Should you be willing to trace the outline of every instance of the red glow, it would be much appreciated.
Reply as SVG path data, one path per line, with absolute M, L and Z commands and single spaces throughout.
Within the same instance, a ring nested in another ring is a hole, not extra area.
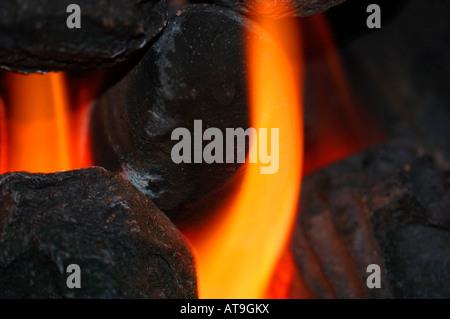
M 308 64 L 306 80 L 308 85 L 309 102 L 306 106 L 310 115 L 311 125 L 306 137 L 306 151 L 304 173 L 307 174 L 339 160 L 370 146 L 381 142 L 384 138 L 379 128 L 371 118 L 357 102 L 349 85 L 329 26 L 323 13 L 302 20 L 302 28 L 305 40 L 305 49 L 310 51 L 311 60 Z

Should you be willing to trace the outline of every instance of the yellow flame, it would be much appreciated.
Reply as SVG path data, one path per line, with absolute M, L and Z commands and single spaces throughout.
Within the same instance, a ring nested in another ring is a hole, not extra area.
M 301 101 L 301 72 L 298 60 L 302 57 L 291 53 L 298 53 L 301 39 L 297 36 L 298 26 L 295 20 L 283 20 L 273 21 L 262 19 L 258 23 L 271 37 L 255 35 L 254 31 L 246 35 L 250 101 L 251 126 L 257 129 L 262 128 L 279 128 L 279 169 L 277 173 L 265 175 L 261 174 L 262 163 L 244 165 L 244 176 L 237 195 L 220 208 L 219 216 L 223 216 L 200 235 L 191 238 L 196 254 L 198 268 L 199 294 L 200 298 L 263 298 L 279 258 L 288 240 L 295 215 L 300 188 L 303 153 L 303 127 Z M 257 143 L 252 143 L 250 153 L 256 151 Z M 290 41 L 289 47 L 285 47 L 287 37 Z M 258 35 L 264 34 L 263 30 L 257 30 Z

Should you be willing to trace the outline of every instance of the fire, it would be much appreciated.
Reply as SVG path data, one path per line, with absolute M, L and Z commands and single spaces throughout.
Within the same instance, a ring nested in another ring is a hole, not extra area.
M 257 23 L 271 35 L 272 40 L 249 33 L 246 37 L 249 83 L 251 127 L 257 128 L 279 128 L 279 169 L 277 173 L 265 175 L 260 173 L 261 163 L 245 164 L 242 168 L 242 181 L 235 194 L 214 214 L 218 217 L 204 229 L 189 237 L 195 249 L 198 267 L 199 294 L 200 298 L 262 298 L 266 296 L 266 292 L 276 265 L 286 246 L 295 215 L 300 188 L 303 153 L 303 127 L 301 103 L 301 90 L 300 41 L 297 22 L 293 20 L 279 20 L 273 21 L 261 18 Z M 249 153 L 255 152 L 258 145 L 251 143 Z
M 302 21 L 302 27 L 305 37 L 305 50 L 311 51 L 312 56 L 322 55 L 323 59 L 308 64 L 306 80 L 309 85 L 308 94 L 311 112 L 310 111 L 311 120 L 314 124 L 310 129 L 310 133 L 315 139 L 306 146 L 307 155 L 305 159 L 304 174 L 308 174 L 316 170 L 348 156 L 370 146 L 381 142 L 384 138 L 380 129 L 373 120 L 358 103 L 347 80 L 331 30 L 324 14 L 318 14 Z
M 5 108 L 2 108 L 1 125 L 2 133 L 1 154 L 1 173 L 9 171 L 22 171 L 48 173 L 73 169 L 90 166 L 89 152 L 85 152 L 86 146 L 80 145 L 80 141 L 84 142 L 80 128 L 80 114 L 71 111 L 69 101 L 65 75 L 61 73 L 35 74 L 25 75 L 9 72 L 4 72 L 3 83 L 5 90 Z
M 247 160 L 231 185 L 238 185 L 234 191 L 213 214 L 214 218 L 202 228 L 186 233 L 193 245 L 198 267 L 199 297 L 204 298 L 247 298 L 282 297 L 287 295 L 290 284 L 297 276 L 293 259 L 286 249 L 297 210 L 303 166 L 302 65 L 301 42 L 299 21 L 294 19 L 271 20 L 263 17 L 252 17 L 258 20 L 260 37 L 252 33 L 246 34 L 251 127 L 258 129 L 279 128 L 279 170 L 273 174 L 261 174 L 261 169 L 266 163 L 251 163 Z M 89 104 L 90 92 L 84 87 L 81 105 L 71 106 L 65 73 L 57 73 L 22 75 L 5 71 L 3 75 L 4 99 L 0 99 L 0 173 L 11 171 L 25 171 L 46 173 L 92 166 L 88 134 Z M 359 113 L 348 85 L 329 29 L 322 14 L 302 22 L 302 28 L 316 32 L 315 45 L 327 53 L 325 66 L 314 67 L 311 73 L 317 75 L 313 81 L 314 111 L 318 118 L 313 121 L 320 141 L 308 155 L 305 170 L 309 172 L 369 145 L 375 142 L 369 138 L 378 137 L 374 132 L 376 128 Z M 329 104 L 323 95 L 329 95 L 330 86 L 342 102 L 335 106 Z M 287 2 L 273 0 L 261 2 L 271 10 L 275 6 L 285 6 Z M 249 154 L 258 154 L 258 144 L 251 143 Z M 278 12 L 289 12 L 288 8 L 280 7 Z M 276 272 L 277 284 L 273 285 L 272 279 Z

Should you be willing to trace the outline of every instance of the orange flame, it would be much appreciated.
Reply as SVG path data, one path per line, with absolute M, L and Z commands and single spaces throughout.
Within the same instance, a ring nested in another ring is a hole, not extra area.
M 80 132 L 71 123 L 80 117 L 71 114 L 69 104 L 65 75 L 61 73 L 36 74 L 24 75 L 5 71 L 4 78 L 4 84 L 6 88 L 5 102 L 6 106 L 6 115 L 2 116 L 1 173 L 9 171 L 22 171 L 48 173 L 85 167 L 90 165 L 89 154 L 80 152 L 78 143 Z
M 286 246 L 295 215 L 300 188 L 303 153 L 303 126 L 301 104 L 301 90 L 300 41 L 297 22 L 293 20 L 281 20 L 273 21 L 261 18 L 258 22 L 262 29 L 258 30 L 258 37 L 253 32 L 246 35 L 249 83 L 251 127 L 262 128 L 279 128 L 279 170 L 274 174 L 262 176 L 260 169 L 263 163 L 246 164 L 242 167 L 243 179 L 239 188 L 231 199 L 221 206 L 216 219 L 204 229 L 193 235 L 188 235 L 196 252 L 198 268 L 199 294 L 200 298 L 263 298 L 279 258 Z M 251 143 L 249 153 L 258 151 L 256 143 Z M 271 37 L 265 36 L 266 30 Z

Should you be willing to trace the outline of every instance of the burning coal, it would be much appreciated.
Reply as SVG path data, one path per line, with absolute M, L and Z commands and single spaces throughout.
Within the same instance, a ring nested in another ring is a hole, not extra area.
M 274 175 L 261 175 L 262 164 L 251 164 L 241 168 L 243 172 L 242 181 L 237 194 L 223 205 L 214 213 L 220 216 L 203 229 L 188 236 L 195 247 L 199 270 L 199 287 L 200 297 L 213 298 L 263 298 L 277 261 L 286 244 L 296 207 L 301 178 L 302 148 L 303 141 L 301 111 L 301 65 L 288 53 L 299 52 L 299 47 L 290 47 L 291 51 L 283 51 L 283 38 L 298 38 L 298 27 L 294 21 L 283 22 L 261 19 L 259 25 L 252 26 L 246 36 L 246 55 L 248 67 L 250 110 L 250 122 L 254 128 L 280 128 L 279 170 Z M 250 149 L 249 157 L 254 150 Z
M 0 298 L 405 298 L 449 296 L 449 220 L 445 212 L 450 209 L 448 179 L 450 146 L 442 137 L 449 135 L 448 90 L 442 89 L 448 81 L 448 41 L 450 26 L 442 16 L 449 4 L 421 4 L 416 0 L 368 6 L 364 1 L 348 1 L 324 14 L 317 14 L 340 4 L 342 0 L 297 0 L 267 1 L 251 0 L 171 1 L 79 0 L 75 5 L 65 0 L 10 1 L 6 1 L 0 28 L 0 124 Z M 269 312 L 267 303 L 227 307 L 230 312 Z M 213 315 L 220 308 L 187 304 L 179 312 Z M 414 28 L 418 15 L 431 23 L 427 33 Z

